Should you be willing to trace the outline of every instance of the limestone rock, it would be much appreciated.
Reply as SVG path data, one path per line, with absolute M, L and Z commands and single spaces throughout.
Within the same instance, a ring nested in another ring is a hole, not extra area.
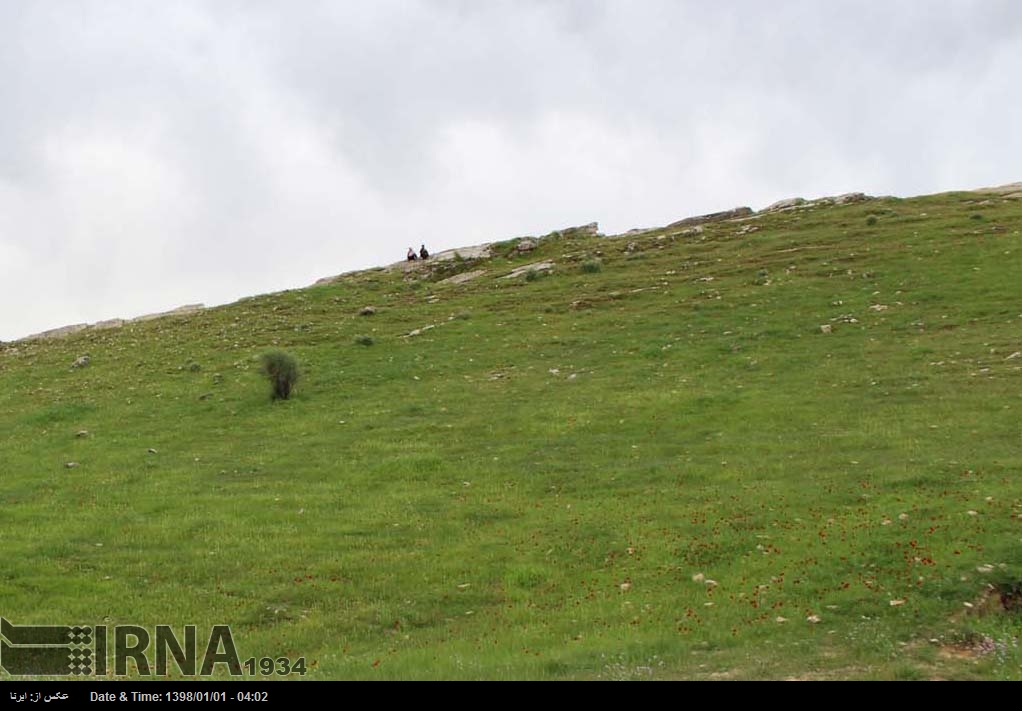
M 795 197 L 778 201 L 765 208 L 764 212 L 770 212 L 786 210 L 805 205 L 807 201 L 803 198 L 799 197 Z
M 438 284 L 461 284 L 473 280 L 486 274 L 487 270 L 475 270 L 458 274 L 438 282 Z
M 572 238 L 595 237 L 599 236 L 599 227 L 597 222 L 592 222 L 584 225 L 560 229 L 553 232 L 551 236 L 557 236 L 568 239 Z
M 740 207 L 731 210 L 686 218 L 668 225 L 668 229 L 689 227 L 751 216 L 753 213 L 752 209 L 748 207 Z
M 859 203 L 868 200 L 868 196 L 860 192 L 854 192 L 841 195 L 834 197 L 833 200 L 834 204 L 841 205 Z
M 129 320 L 129 323 L 138 322 L 146 322 L 165 317 L 189 315 L 200 312 L 205 309 L 204 304 L 189 304 L 173 309 L 169 311 L 145 315 L 138 317 Z
M 1018 182 L 1000 186 L 983 188 L 975 191 L 981 193 L 1002 195 L 1012 197 L 1022 194 L 1022 182 Z
M 61 338 L 84 330 L 88 328 L 88 324 L 76 324 L 48 330 L 28 337 L 24 340 Z
M 77 369 L 86 367 L 90 364 L 91 360 L 90 356 L 87 354 L 79 357 L 72 363 L 71 368 Z
M 552 270 L 555 266 L 554 262 L 546 261 L 520 266 L 505 276 L 501 279 L 512 279 L 520 277 L 531 271 L 542 272 Z
M 108 319 L 110 320 L 101 321 L 94 324 L 91 328 L 94 330 L 106 330 L 119 328 L 123 326 L 125 322 L 123 319 Z

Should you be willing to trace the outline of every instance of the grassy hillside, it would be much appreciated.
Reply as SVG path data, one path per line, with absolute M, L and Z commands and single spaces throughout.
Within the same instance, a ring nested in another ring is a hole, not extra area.
M 666 229 L 619 239 L 549 235 L 527 256 L 504 242 L 491 260 L 357 273 L 330 285 L 248 299 L 230 306 L 56 340 L 9 344 L 0 351 L 0 532 L 5 560 L 0 572 L 1 614 L 17 624 L 230 624 L 242 656 L 306 658 L 309 678 L 573 678 L 577 679 L 846 678 L 1022 678 L 1018 586 L 1022 576 L 1022 299 L 1022 201 L 989 195 L 958 193 L 839 206 L 815 206 L 708 225 L 698 234 Z M 258 356 L 277 347 L 295 355 L 304 373 L 293 400 L 272 403 Z M 546 259 L 554 271 L 501 280 L 511 269 Z M 439 283 L 442 278 L 480 268 L 488 273 L 463 284 Z M 88 367 L 70 366 L 88 352 Z

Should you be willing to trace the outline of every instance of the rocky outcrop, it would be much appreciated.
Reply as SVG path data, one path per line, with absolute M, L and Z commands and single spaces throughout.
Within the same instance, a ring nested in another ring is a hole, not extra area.
M 787 210 L 805 205 L 807 201 L 804 198 L 798 197 L 777 201 L 766 208 L 761 212 L 773 212 Z
M 119 319 L 111 319 L 98 322 L 94 324 L 76 324 L 48 330 L 43 332 L 31 335 L 19 340 L 23 341 L 38 340 L 47 340 L 61 338 L 86 331 L 110 330 L 120 328 L 127 324 L 139 322 L 144 322 L 166 317 L 189 315 L 200 312 L 206 308 L 203 304 L 192 304 L 179 307 L 169 311 L 137 317 L 129 320 Z
M 465 283 L 480 277 L 486 274 L 487 270 L 473 270 L 452 276 L 437 283 L 440 284 L 455 285 Z
M 518 267 L 501 279 L 514 279 L 525 275 L 531 271 L 540 272 L 550 271 L 554 268 L 555 264 L 549 261 L 542 261 Z
M 690 227 L 704 224 L 748 217 L 754 214 L 752 209 L 748 207 L 741 207 L 730 210 L 691 217 L 669 224 L 666 229 L 673 229 Z
M 536 241 L 530 238 L 524 238 L 518 242 L 514 248 L 514 252 L 521 254 L 529 253 L 535 250 L 538 245 Z
M 1013 199 L 1022 198 L 1022 182 L 1013 183 L 994 187 L 982 188 L 974 192 L 988 194 L 999 195 L 1003 197 Z
M 179 307 L 169 311 L 146 315 L 130 319 L 128 323 L 144 322 L 166 317 L 175 316 L 190 315 L 201 311 L 205 309 L 204 304 L 192 304 Z
M 836 196 L 825 197 L 809 200 L 800 197 L 790 198 L 776 202 L 760 211 L 760 214 L 795 210 L 801 208 L 808 208 L 822 206 L 854 204 L 873 199 L 860 191 Z
M 119 328 L 123 326 L 126 322 L 122 319 L 108 319 L 110 320 L 101 321 L 94 324 L 89 328 L 95 330 L 105 330 Z
M 89 328 L 89 324 L 76 324 L 48 330 L 40 333 L 31 335 L 21 340 L 49 339 L 62 338 L 82 331 Z
M 599 236 L 599 227 L 598 222 L 592 222 L 584 225 L 560 229 L 551 233 L 551 236 L 565 238 L 574 238 L 595 237 Z

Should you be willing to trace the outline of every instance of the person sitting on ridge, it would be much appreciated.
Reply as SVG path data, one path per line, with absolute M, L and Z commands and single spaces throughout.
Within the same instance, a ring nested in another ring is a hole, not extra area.
M 429 258 L 429 253 L 422 243 L 420 250 L 419 255 L 421 259 L 425 260 Z
M 412 261 L 416 261 L 417 256 L 413 248 L 409 247 L 407 254 L 407 261 L 411 262 Z

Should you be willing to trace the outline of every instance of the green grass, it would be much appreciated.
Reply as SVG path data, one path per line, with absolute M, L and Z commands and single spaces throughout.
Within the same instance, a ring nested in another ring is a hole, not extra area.
M 1022 357 L 1022 303 L 1018 300 L 1022 204 L 965 193 L 774 213 L 747 223 L 718 223 L 689 238 L 663 230 L 627 240 L 547 237 L 526 257 L 499 257 L 480 263 L 487 275 L 460 285 L 441 284 L 426 272 L 369 271 L 327 286 L 256 297 L 205 312 L 0 349 L 0 532 L 6 552 L 0 586 L 3 616 L 17 624 L 162 624 L 231 625 L 241 656 L 306 658 L 310 678 L 421 679 L 1010 678 L 1022 676 L 1013 642 L 1022 632 L 1019 614 L 969 611 L 990 584 L 1022 580 Z M 258 357 L 271 348 L 292 353 L 303 371 L 300 386 L 289 401 L 270 402 Z M 510 269 L 542 259 L 558 264 L 546 279 L 501 280 Z M 379 309 L 370 324 L 358 311 L 371 302 Z M 92 364 L 71 370 L 71 361 L 87 351 Z

